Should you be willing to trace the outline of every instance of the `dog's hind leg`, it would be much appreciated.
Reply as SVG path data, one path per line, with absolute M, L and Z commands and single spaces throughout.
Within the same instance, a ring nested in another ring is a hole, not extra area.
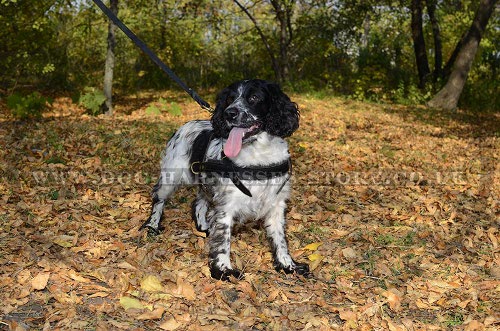
M 206 198 L 204 193 L 200 190 L 192 204 L 192 217 L 195 223 L 197 231 L 204 232 L 208 235 L 209 224 L 207 220 L 207 212 L 209 207 L 209 203 Z

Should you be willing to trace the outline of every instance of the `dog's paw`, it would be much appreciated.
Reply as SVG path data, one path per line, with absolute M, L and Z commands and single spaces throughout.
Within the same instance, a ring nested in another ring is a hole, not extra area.
M 210 270 L 211 273 L 211 277 L 218 280 L 229 281 L 230 281 L 230 277 L 234 277 L 235 279 L 240 280 L 244 278 L 244 274 L 238 270 L 236 269 L 226 269 L 222 270 L 216 267 L 212 267 Z
M 294 261 L 293 265 L 289 266 L 286 266 L 280 263 L 275 263 L 274 266 L 276 271 L 278 272 L 282 271 L 288 274 L 297 273 L 295 274 L 301 275 L 305 277 L 310 277 L 311 275 L 309 267 L 309 265 L 305 263 L 301 263 L 297 262 Z
M 147 236 L 150 237 L 154 237 L 159 235 L 164 228 L 162 227 L 156 228 L 149 225 L 148 221 L 141 226 L 139 230 L 143 230 L 146 229 L 147 231 Z
M 295 267 L 294 272 L 305 277 L 310 277 L 311 275 L 309 267 L 309 265 L 305 263 L 300 263 L 296 262 L 295 265 L 296 263 Z

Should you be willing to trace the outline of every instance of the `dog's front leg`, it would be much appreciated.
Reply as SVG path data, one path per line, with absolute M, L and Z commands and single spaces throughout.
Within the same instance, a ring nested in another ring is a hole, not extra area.
M 209 233 L 209 265 L 212 278 L 228 281 L 231 275 L 239 280 L 244 276 L 240 271 L 232 268 L 230 260 L 230 244 L 233 219 L 232 215 L 228 215 L 223 212 L 214 213 L 212 210 L 211 213 L 216 215 L 211 217 Z
M 205 232 L 208 236 L 209 232 L 209 224 L 207 220 L 207 212 L 209 208 L 209 203 L 205 195 L 201 189 L 200 189 L 195 200 L 193 201 L 192 206 L 192 217 L 195 223 L 196 229 L 201 232 Z
M 276 205 L 270 212 L 265 219 L 264 225 L 266 230 L 269 241 L 271 245 L 274 260 L 273 265 L 278 272 L 282 270 L 287 274 L 294 273 L 302 275 L 309 275 L 309 266 L 304 263 L 299 263 L 293 260 L 289 253 L 285 232 L 285 209 L 286 205 L 284 201 L 280 201 Z

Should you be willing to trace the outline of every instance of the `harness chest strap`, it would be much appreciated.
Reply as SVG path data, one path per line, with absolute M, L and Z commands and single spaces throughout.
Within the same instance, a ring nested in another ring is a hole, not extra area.
M 286 183 L 291 178 L 292 167 L 290 158 L 281 163 L 268 166 L 239 167 L 228 158 L 223 155 L 222 160 L 215 160 L 211 159 L 205 160 L 206 153 L 209 143 L 213 139 L 212 130 L 204 130 L 198 135 L 193 144 L 193 148 L 190 163 L 190 169 L 193 174 L 208 173 L 215 173 L 224 178 L 230 178 L 235 186 L 243 193 L 248 196 L 252 197 L 250 191 L 240 180 L 264 180 L 279 177 L 288 174 L 287 178 L 281 185 L 277 192 L 278 195 Z

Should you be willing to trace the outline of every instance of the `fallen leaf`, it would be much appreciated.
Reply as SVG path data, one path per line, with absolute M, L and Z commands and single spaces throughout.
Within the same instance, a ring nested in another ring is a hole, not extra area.
M 395 312 L 397 312 L 401 311 L 401 293 L 394 289 L 390 289 L 392 290 L 385 291 L 381 294 L 388 299 L 387 300 L 387 301 L 391 310 Z
M 485 325 L 476 320 L 471 320 L 466 326 L 465 324 L 464 330 L 467 331 L 480 331 L 484 330 Z
M 31 284 L 32 288 L 36 290 L 43 290 L 47 285 L 50 275 L 50 273 L 40 273 L 32 279 Z
M 70 270 L 68 273 L 70 278 L 80 283 L 89 283 L 91 282 L 90 279 L 84 277 L 77 274 L 74 270 Z
M 358 255 L 357 254 L 355 250 L 350 247 L 345 247 L 347 248 L 342 249 L 342 253 L 345 258 L 349 260 L 353 260 L 357 258 Z
M 323 245 L 323 243 L 321 242 L 316 242 L 309 244 L 304 247 L 303 249 L 313 251 L 317 250 L 319 246 Z
M 308 257 L 309 260 L 314 262 L 315 261 L 323 258 L 323 256 L 321 254 L 317 253 L 312 253 L 314 254 L 310 254 Z
M 348 326 L 350 328 L 356 328 L 357 326 L 357 314 L 354 312 L 350 310 L 342 310 L 340 311 L 339 312 L 339 316 L 342 320 L 346 321 L 346 326 Z
M 131 309 L 141 309 L 145 308 L 144 306 L 138 299 L 126 296 L 124 296 L 120 298 L 120 303 L 122 307 L 126 310 Z
M 140 284 L 142 289 L 143 290 L 147 292 L 160 292 L 164 290 L 163 286 L 157 277 L 153 275 L 148 275 L 142 279 Z
M 138 269 L 129 263 L 125 261 L 118 263 L 117 266 L 118 267 L 124 269 L 136 270 Z
M 488 236 L 492 244 L 494 249 L 497 249 L 498 247 L 498 239 L 495 233 L 498 230 L 495 228 L 491 228 L 489 229 L 488 230 Z
M 27 282 L 30 277 L 31 279 L 31 273 L 28 269 L 24 269 L 19 272 L 17 276 L 17 281 L 19 284 L 23 284 Z
M 136 318 L 139 320 L 148 320 L 161 319 L 165 310 L 163 307 L 159 307 L 151 311 L 147 311 Z
M 74 238 L 73 236 L 65 235 L 61 235 L 56 237 L 51 241 L 60 246 L 65 248 L 69 248 L 74 246 Z
M 167 321 L 159 325 L 159 327 L 163 330 L 171 331 L 175 330 L 181 326 L 182 325 L 173 318 L 172 318 Z
M 100 292 L 96 292 L 88 296 L 89 298 L 98 297 L 105 297 L 109 296 L 110 293 L 106 292 L 102 292 L 102 291 Z
M 415 302 L 415 305 L 420 309 L 429 309 L 430 307 L 430 305 L 422 300 L 423 299 L 418 298 Z
M 229 321 L 230 319 L 227 315 L 219 314 L 212 314 L 210 315 L 206 315 L 206 318 L 210 320 L 225 321 Z M 266 316 L 268 315 L 264 315 L 262 316 Z
M 405 327 L 404 326 L 395 324 L 393 321 L 388 318 L 384 319 L 386 320 L 389 331 L 404 331 L 405 329 Z
M 324 258 L 322 255 L 316 253 L 312 255 L 317 255 L 318 256 L 314 258 L 316 259 L 309 265 L 310 271 L 313 271 L 318 268 L 319 264 L 320 265 Z
M 175 294 L 177 294 L 189 300 L 195 300 L 196 298 L 196 294 L 193 286 L 180 278 L 179 278 L 177 282 L 177 289 L 175 290 Z
M 23 331 L 28 330 L 27 326 L 23 323 L 13 320 L 7 320 L 7 323 L 1 323 L 9 326 L 9 330 L 16 331 Z

